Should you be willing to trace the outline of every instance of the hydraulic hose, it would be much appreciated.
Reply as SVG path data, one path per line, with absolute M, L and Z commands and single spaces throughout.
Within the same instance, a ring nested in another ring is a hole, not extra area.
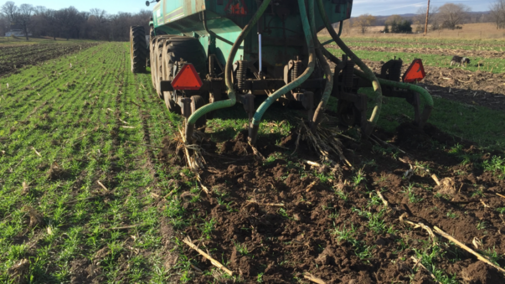
M 421 87 L 417 85 L 407 83 L 392 81 L 380 78 L 378 78 L 380 84 L 385 86 L 394 87 L 402 89 L 406 89 L 420 94 L 422 99 L 425 104 L 425 108 L 423 116 L 424 122 L 429 118 L 429 115 L 434 106 L 434 103 L 432 97 L 428 91 Z M 324 47 L 322 51 L 325 57 L 326 57 L 336 64 L 340 64 L 342 62 L 327 50 Z M 354 74 L 362 78 L 368 80 L 367 76 L 361 70 L 354 69 Z
M 382 92 L 380 84 L 377 78 L 370 68 L 359 59 L 345 44 L 336 33 L 331 24 L 325 11 L 324 5 L 322 0 L 317 0 L 319 8 L 323 21 L 325 24 L 328 31 L 336 43 L 351 59 L 355 63 L 363 70 L 365 75 L 368 80 L 372 82 L 372 86 L 374 90 L 375 94 L 374 101 L 375 105 L 369 120 L 373 129 L 375 126 L 379 117 L 382 104 Z
M 315 111 L 311 123 L 313 128 L 317 125 L 322 117 L 322 113 L 324 113 L 327 103 L 331 95 L 333 87 L 333 76 L 332 71 L 322 52 L 323 46 L 319 42 L 317 38 L 317 33 L 315 27 L 315 17 L 311 17 L 311 25 L 314 42 L 316 46 L 315 50 L 319 62 L 322 66 L 326 76 L 326 82 L 324 91 L 321 100 L 318 105 Z M 315 10 L 314 0 L 309 0 L 309 14 L 314 16 L 314 8 Z
M 233 46 L 234 43 L 218 35 L 212 31 L 208 29 L 206 21 L 206 19 L 205 15 L 206 15 L 205 11 L 202 11 L 202 20 L 203 26 L 206 32 L 210 35 L 228 44 Z
M 225 70 L 225 81 L 228 91 L 228 100 L 219 101 L 205 105 L 197 110 L 188 118 L 186 128 L 186 141 L 190 141 L 194 129 L 194 125 L 199 118 L 212 111 L 233 106 L 236 102 L 236 92 L 232 82 L 232 64 L 236 54 L 245 37 L 261 17 L 267 8 L 271 1 L 272 0 L 264 0 L 254 15 L 249 22 L 244 28 L 233 45 L 227 60 Z
M 422 98 L 426 105 L 433 108 L 434 104 L 433 99 L 429 92 L 420 86 L 413 84 L 406 83 L 387 80 L 385 79 L 379 78 L 379 81 L 381 85 L 382 85 L 404 89 L 415 92 L 421 95 Z M 357 70 L 356 70 L 355 74 L 358 74 L 358 72 L 364 75 L 363 73 Z
M 381 85 L 403 89 L 405 89 L 419 94 L 424 102 L 425 104 L 423 112 L 421 116 L 420 126 L 422 127 L 429 117 L 434 106 L 434 102 L 432 97 L 429 92 L 422 87 L 414 84 L 393 81 L 381 78 L 378 78 Z M 354 74 L 366 80 L 366 75 L 362 71 L 354 69 Z
M 340 37 L 342 33 L 343 29 L 343 21 L 340 21 L 339 25 L 339 29 L 338 36 Z M 330 43 L 334 41 L 335 40 L 331 39 L 323 43 L 320 44 L 323 45 L 323 46 Z
M 290 83 L 279 89 L 270 96 L 259 106 L 254 115 L 249 131 L 249 139 L 252 144 L 254 144 L 256 139 L 259 126 L 262 117 L 266 111 L 272 104 L 274 102 L 283 95 L 297 87 L 308 79 L 314 70 L 315 66 L 315 54 L 314 39 L 312 33 L 312 29 L 307 18 L 307 10 L 305 4 L 305 0 L 298 0 L 299 9 L 306 41 L 309 51 L 309 58 L 308 65 L 304 72 L 300 76 Z M 315 17 L 313 13 L 309 16 L 312 21 Z

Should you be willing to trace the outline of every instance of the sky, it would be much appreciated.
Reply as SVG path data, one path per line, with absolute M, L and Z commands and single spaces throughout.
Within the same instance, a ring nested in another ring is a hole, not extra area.
M 143 9 L 149 9 L 153 7 L 145 7 L 145 0 L 63 0 L 13 0 L 18 6 L 25 3 L 37 6 L 44 6 L 47 8 L 56 10 L 73 6 L 80 11 L 88 11 L 93 8 L 98 8 L 106 11 L 112 15 L 118 12 L 126 12 L 135 13 Z M 354 0 L 352 16 L 354 17 L 366 13 L 374 15 L 388 15 L 397 14 L 416 13 L 420 7 L 426 6 L 427 0 L 420 1 L 418 0 Z M 491 4 L 497 0 L 455 0 L 451 1 L 441 0 L 431 0 L 431 5 L 440 6 L 446 3 L 464 4 L 470 7 L 472 11 L 488 11 Z M 0 6 L 8 1 L 0 0 Z
M 404 14 L 411 13 L 417 13 L 418 9 L 422 7 L 427 7 L 427 0 L 418 1 L 420 0 L 354 0 L 352 15 L 354 17 L 367 13 L 377 16 L 382 15 Z M 439 7 L 447 3 L 462 4 L 470 7 L 471 11 L 476 12 L 488 11 L 492 3 L 496 2 L 496 0 L 481 0 L 477 1 L 473 0 L 455 0 L 451 1 L 439 0 L 430 0 L 430 6 L 437 6 Z

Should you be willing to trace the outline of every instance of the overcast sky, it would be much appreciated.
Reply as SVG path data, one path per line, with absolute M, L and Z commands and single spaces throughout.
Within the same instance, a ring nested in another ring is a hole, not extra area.
M 80 11 L 88 11 L 93 8 L 97 8 L 105 10 L 109 13 L 126 12 L 135 13 L 142 9 L 149 9 L 145 4 L 145 0 L 64 0 L 13 0 L 18 6 L 25 3 L 37 6 L 44 6 L 51 9 L 59 9 L 73 6 Z M 374 15 L 386 15 L 412 13 L 416 13 L 419 8 L 425 6 L 428 1 L 408 0 L 354 0 L 352 17 L 367 13 Z M 446 3 L 461 3 L 470 7 L 472 11 L 488 11 L 491 4 L 497 0 L 458 0 L 454 1 L 438 0 L 431 0 L 432 5 L 440 6 Z M 6 1 L 0 0 L 2 6 Z

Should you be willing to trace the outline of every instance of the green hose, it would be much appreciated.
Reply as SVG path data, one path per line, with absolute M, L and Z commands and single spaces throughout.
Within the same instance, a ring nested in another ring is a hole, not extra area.
M 198 109 L 188 118 L 186 128 L 186 132 L 185 134 L 187 142 L 190 140 L 194 129 L 194 125 L 199 118 L 208 113 L 216 110 L 233 106 L 236 102 L 236 93 L 231 79 L 232 75 L 232 64 L 235 57 L 236 53 L 245 37 L 261 17 L 267 8 L 271 1 L 272 0 L 264 0 L 261 5 L 256 12 L 249 22 L 244 28 L 239 36 L 235 42 L 231 50 L 226 63 L 225 72 L 225 82 L 228 89 L 228 95 L 229 99 L 208 104 Z
M 318 0 L 318 4 L 321 15 L 326 27 L 333 39 L 336 43 L 351 59 L 355 63 L 363 70 L 365 74 L 367 79 L 371 81 L 375 94 L 374 102 L 375 106 L 372 112 L 371 116 L 369 120 L 372 128 L 375 126 L 379 117 L 382 104 L 382 92 L 380 84 L 378 80 L 372 70 L 357 57 L 345 44 L 336 33 L 328 19 L 322 0 Z
M 319 42 L 317 38 L 317 33 L 315 27 L 315 17 L 313 17 L 309 20 L 311 20 L 312 33 L 314 38 L 314 42 L 316 46 L 315 50 L 319 62 L 322 66 L 326 76 L 326 82 L 324 91 L 321 100 L 318 105 L 314 113 L 312 120 L 312 126 L 317 125 L 322 117 L 322 113 L 324 113 L 327 103 L 331 95 L 333 87 L 333 76 L 331 68 L 323 54 L 322 49 L 324 48 Z M 314 16 L 314 0 L 309 0 L 309 14 Z
M 339 37 L 340 37 L 342 33 L 343 29 L 343 21 L 340 21 L 339 26 L 338 38 Z M 320 44 L 323 45 L 323 46 L 330 43 L 334 41 L 335 40 L 331 39 L 323 43 Z
M 314 70 L 315 66 L 315 50 L 312 29 L 306 16 L 307 14 L 307 10 L 305 4 L 305 0 L 298 0 L 299 9 L 306 41 L 309 51 L 309 60 L 308 65 L 304 72 L 300 76 L 290 83 L 279 89 L 270 96 L 259 106 L 254 115 L 249 131 L 249 138 L 251 143 L 254 144 L 262 117 L 266 111 L 271 105 L 274 102 L 283 95 L 297 87 L 308 79 Z M 314 13 L 310 14 L 311 22 L 315 18 Z M 313 0 L 309 0 L 310 4 Z
M 434 106 L 434 103 L 432 97 L 429 92 L 420 86 L 413 84 L 406 83 L 387 80 L 385 79 L 379 78 L 379 81 L 381 85 L 382 85 L 399 88 L 404 89 L 415 92 L 421 95 L 422 98 L 424 102 L 425 102 L 427 106 L 432 107 Z M 354 73 L 357 74 L 357 72 Z
M 404 89 L 420 94 L 422 99 L 425 103 L 424 109 L 421 117 L 421 121 L 419 122 L 421 127 L 425 124 L 428 119 L 434 106 L 433 99 L 429 92 L 420 86 L 413 84 L 406 83 L 393 81 L 381 78 L 378 79 L 381 85 L 403 89 Z M 366 80 L 366 75 L 360 71 L 355 69 L 354 74 Z
M 380 78 L 378 78 L 380 84 L 385 86 L 394 87 L 402 89 L 406 89 L 420 94 L 422 99 L 425 104 L 425 112 L 427 112 L 434 107 L 434 103 L 432 97 L 428 91 L 421 87 L 417 85 L 407 83 L 392 81 Z M 323 48 L 323 54 L 329 59 L 336 64 L 340 64 L 342 62 L 327 50 Z M 353 73 L 364 79 L 368 79 L 366 75 L 362 71 L 355 69 Z M 429 118 L 426 115 L 425 119 Z

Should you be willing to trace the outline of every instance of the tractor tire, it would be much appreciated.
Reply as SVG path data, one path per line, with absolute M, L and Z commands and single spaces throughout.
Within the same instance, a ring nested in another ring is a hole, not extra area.
M 163 95 L 160 89 L 160 81 L 161 79 L 165 80 L 163 64 L 164 60 L 164 47 L 167 41 L 172 35 L 159 35 L 161 36 L 156 36 L 152 38 L 149 44 L 150 55 L 151 73 L 151 77 L 153 86 L 157 93 L 159 97 L 163 100 Z
M 144 28 L 143 26 L 130 26 L 130 41 L 131 63 L 131 71 L 134 73 L 146 73 L 146 68 L 147 56 L 148 52 L 147 45 Z
M 186 62 L 193 64 L 196 70 L 199 74 L 201 78 L 204 78 L 207 73 L 207 57 L 204 48 L 196 38 L 181 36 L 170 36 L 165 43 L 165 47 L 163 49 L 162 71 L 163 75 L 163 80 L 172 80 L 175 78 L 174 67 L 181 59 Z M 164 100 L 168 109 L 173 112 L 180 113 L 180 109 L 175 100 L 174 92 L 169 91 L 163 93 Z M 197 95 L 192 97 L 197 102 L 196 106 L 198 108 L 204 105 L 208 99 L 208 93 Z M 201 126 L 205 125 L 206 119 L 202 118 L 196 124 Z
M 201 78 L 204 78 L 207 73 L 207 57 L 204 48 L 196 38 L 183 36 L 171 36 L 167 43 L 168 70 L 173 70 L 173 65 L 182 59 L 187 62 L 193 64 L 196 70 L 200 75 Z

